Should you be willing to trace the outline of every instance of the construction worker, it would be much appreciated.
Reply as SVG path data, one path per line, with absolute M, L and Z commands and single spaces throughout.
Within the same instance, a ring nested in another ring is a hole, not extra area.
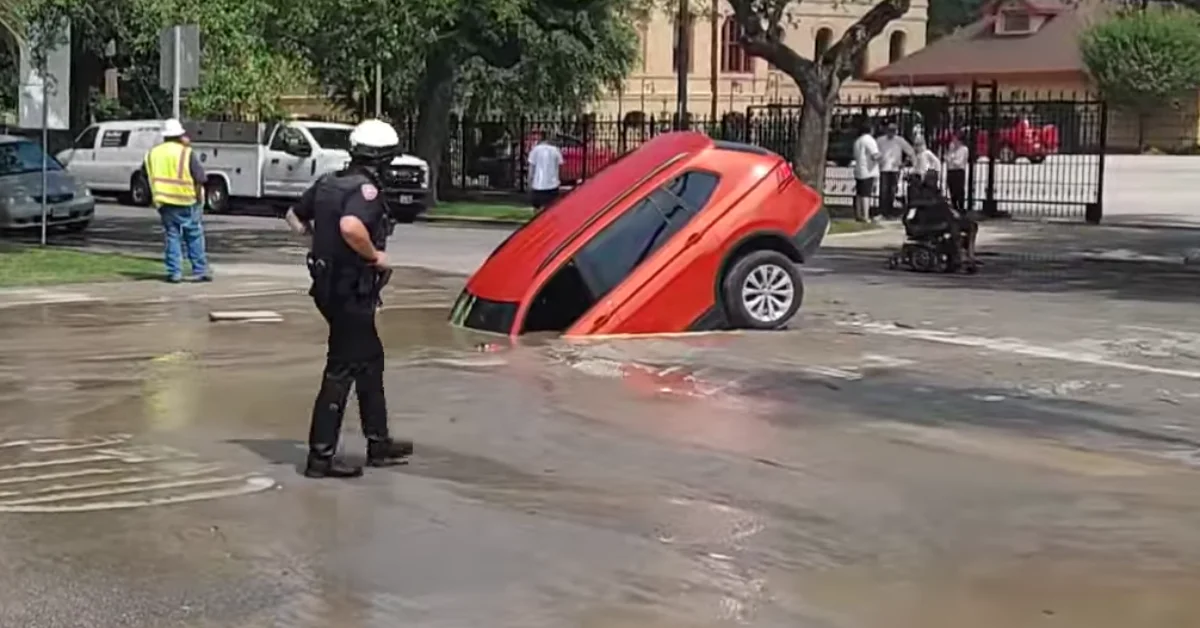
M 360 123 L 350 134 L 350 162 L 344 170 L 324 175 L 304 192 L 297 205 L 288 211 L 286 219 L 292 230 L 313 236 L 307 264 L 313 281 L 310 293 L 319 311 L 328 324 L 327 356 L 322 383 L 313 407 L 305 476 L 315 478 L 360 476 L 363 470 L 335 459 L 343 416 L 351 387 L 355 387 L 363 433 L 367 441 L 367 465 L 379 467 L 400 464 L 413 452 L 413 442 L 390 437 L 383 381 L 384 349 L 376 327 L 376 312 L 380 302 L 380 291 L 391 275 L 385 251 L 389 229 L 388 211 L 378 174 L 399 152 L 399 137 L 392 125 L 377 119 Z
M 167 119 L 163 126 L 163 141 L 147 153 L 143 167 L 151 188 L 153 203 L 160 215 L 165 237 L 164 258 L 167 281 L 178 284 L 182 279 L 182 246 L 186 248 L 193 276 L 199 281 L 212 281 L 207 262 L 202 222 L 203 209 L 202 204 L 205 175 L 198 159 L 187 141 L 185 130 L 179 120 Z

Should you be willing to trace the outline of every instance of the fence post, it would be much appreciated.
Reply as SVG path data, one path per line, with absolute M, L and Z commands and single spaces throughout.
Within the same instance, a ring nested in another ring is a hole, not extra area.
M 996 164 L 999 140 L 998 136 L 999 122 L 999 90 L 998 83 L 993 81 L 990 86 L 991 93 L 988 119 L 988 153 L 987 180 L 985 188 L 985 198 L 983 203 L 982 214 L 988 217 L 999 217 L 998 205 L 995 195 L 995 184 Z
M 959 132 L 966 130 L 966 137 L 961 138 L 967 143 L 968 151 L 967 193 L 966 206 L 970 211 L 975 211 L 976 193 L 976 179 L 977 162 L 979 157 L 978 144 L 978 86 L 974 81 L 971 85 L 971 91 L 967 106 L 965 125 L 959 124 Z
M 459 119 L 460 124 L 458 129 L 459 145 L 460 169 L 459 177 L 460 185 L 460 190 L 465 191 L 467 188 L 467 174 L 468 154 L 474 147 L 469 148 L 468 135 L 468 128 L 470 128 L 469 118 L 465 115 Z M 473 133 L 471 137 L 473 140 Z
M 581 166 L 580 183 L 584 181 L 588 178 L 589 170 L 588 165 L 593 156 L 595 151 L 591 141 L 593 135 L 592 130 L 592 118 L 588 115 L 583 115 L 582 120 L 581 139 L 583 151 L 583 158 Z
M 513 164 L 513 168 L 516 174 L 518 191 L 524 193 L 526 190 L 527 175 L 525 171 L 527 161 L 526 146 L 526 138 L 528 134 L 527 118 L 523 115 L 519 118 L 518 127 L 518 141 L 517 162 Z
M 1085 221 L 1091 224 L 1098 224 L 1102 221 L 1103 213 L 1108 124 L 1108 109 L 1106 101 L 1100 100 L 1099 105 L 1100 122 L 1098 144 L 1098 171 L 1097 175 L 1095 201 L 1087 206 L 1085 210 Z

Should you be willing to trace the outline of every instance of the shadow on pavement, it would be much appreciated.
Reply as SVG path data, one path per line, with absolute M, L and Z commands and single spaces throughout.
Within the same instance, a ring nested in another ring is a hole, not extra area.
M 977 275 L 929 273 L 918 273 L 903 269 L 891 270 L 885 266 L 890 251 L 874 248 L 846 247 L 821 251 L 821 261 L 829 260 L 840 276 L 859 276 L 870 282 L 926 288 L 963 289 L 1043 293 L 1064 293 L 1087 292 L 1105 298 L 1129 300 L 1177 302 L 1200 301 L 1200 266 L 1176 262 L 1109 259 L 1087 259 L 1052 253 L 1030 253 L 1025 245 L 1019 248 L 997 244 L 980 251 L 981 269 Z

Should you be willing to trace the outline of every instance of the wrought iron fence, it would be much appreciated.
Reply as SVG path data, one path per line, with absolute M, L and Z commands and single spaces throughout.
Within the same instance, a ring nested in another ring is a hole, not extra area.
M 1098 220 L 1102 198 L 1107 111 L 1104 103 L 1088 96 L 1001 94 L 992 86 L 976 85 L 967 93 L 948 96 L 885 97 L 837 103 L 832 119 L 824 193 L 830 205 L 849 205 L 853 195 L 852 145 L 862 121 L 878 126 L 892 121 L 909 141 L 921 136 L 936 153 L 944 155 L 952 134 L 960 137 L 971 153 L 965 192 L 969 206 L 986 214 Z M 553 119 L 519 118 L 454 119 L 440 177 L 441 189 L 452 192 L 489 191 L 524 192 L 527 182 L 527 155 L 539 131 L 557 143 L 565 156 L 560 176 L 566 184 L 580 182 L 656 135 L 677 128 L 675 116 L 627 116 L 622 119 L 585 116 Z M 686 126 L 717 138 L 752 143 L 772 150 L 790 160 L 794 157 L 799 133 L 800 105 L 779 104 L 755 107 L 715 119 L 692 118 Z

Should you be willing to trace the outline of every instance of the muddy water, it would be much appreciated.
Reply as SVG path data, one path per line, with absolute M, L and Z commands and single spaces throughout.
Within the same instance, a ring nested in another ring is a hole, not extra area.
M 1019 398 L 1004 387 L 1034 367 L 891 339 L 867 339 L 817 325 L 787 334 L 574 343 L 545 338 L 481 352 L 492 339 L 445 326 L 442 293 L 413 293 L 391 301 L 379 324 L 389 350 L 387 382 L 394 429 L 418 439 L 414 463 L 343 485 L 298 480 L 312 389 L 318 383 L 324 330 L 303 299 L 237 305 L 283 312 L 283 324 L 209 324 L 201 306 L 60 306 L 5 313 L 0 355 L 0 625 L 261 626 L 498 626 L 677 627 L 738 625 L 840 627 L 1191 627 L 1200 625 L 1200 511 L 1193 468 L 1159 452 L 1188 445 L 1152 432 L 1159 423 L 1188 424 L 1197 407 L 1156 405 L 1127 391 L 1167 386 L 1147 380 L 1116 393 L 1068 402 Z M 361 451 L 353 406 L 345 426 L 347 455 Z M 975 371 L 988 372 L 994 390 L 973 385 Z M 1040 377 L 1080 377 L 1040 364 Z

